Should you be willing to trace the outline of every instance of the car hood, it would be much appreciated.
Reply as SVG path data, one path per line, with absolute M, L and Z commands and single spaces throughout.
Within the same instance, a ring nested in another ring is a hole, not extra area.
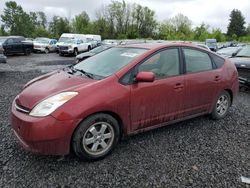
M 246 57 L 233 57 L 235 58 L 230 58 L 230 60 L 234 63 L 237 68 L 249 68 L 250 70 L 250 58 Z
M 31 109 L 35 107 L 38 103 L 45 99 L 49 97 L 65 91 L 74 91 L 79 87 L 83 87 L 91 84 L 97 81 L 93 80 L 80 76 L 71 75 L 66 72 L 62 70 L 60 71 L 55 71 L 51 73 L 41 76 L 32 80 L 25 85 L 23 90 L 16 99 L 17 106 L 18 105 L 20 105 L 26 108 Z

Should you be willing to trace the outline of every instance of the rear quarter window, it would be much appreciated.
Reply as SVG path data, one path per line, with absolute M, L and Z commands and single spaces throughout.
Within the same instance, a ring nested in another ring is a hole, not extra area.
M 211 57 L 217 68 L 221 68 L 224 64 L 225 63 L 225 59 L 213 54 L 211 54 Z

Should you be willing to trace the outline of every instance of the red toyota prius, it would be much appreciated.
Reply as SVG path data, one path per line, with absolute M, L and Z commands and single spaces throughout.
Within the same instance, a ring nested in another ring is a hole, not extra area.
M 230 62 L 214 53 L 190 44 L 179 43 L 141 44 L 115 47 L 87 59 L 76 65 L 41 76 L 32 80 L 25 85 L 22 91 L 15 99 L 12 106 L 12 124 L 15 135 L 25 148 L 36 153 L 54 155 L 64 155 L 72 151 L 80 158 L 94 160 L 102 158 L 111 152 L 118 142 L 120 138 L 205 114 L 211 114 L 212 118 L 217 119 L 225 117 L 238 91 L 238 76 L 235 66 Z

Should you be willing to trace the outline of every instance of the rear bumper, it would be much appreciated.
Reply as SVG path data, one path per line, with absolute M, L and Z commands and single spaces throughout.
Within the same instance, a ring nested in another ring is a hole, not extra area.
M 75 128 L 78 125 L 77 121 L 71 120 L 64 121 L 60 121 L 51 116 L 48 116 L 40 118 L 33 117 L 21 112 L 17 111 L 13 104 L 12 106 L 11 121 L 12 127 L 17 139 L 24 148 L 32 152 L 41 154 L 46 155 L 67 155 L 70 151 L 70 147 L 71 137 Z

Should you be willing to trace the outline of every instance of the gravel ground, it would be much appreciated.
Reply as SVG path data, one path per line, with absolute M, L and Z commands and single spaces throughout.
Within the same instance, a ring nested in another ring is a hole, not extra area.
M 241 92 L 236 102 L 230 110 L 229 114 L 225 119 L 217 121 L 212 120 L 207 116 L 197 118 L 158 129 L 134 136 L 120 142 L 112 154 L 100 161 L 90 163 L 80 161 L 72 154 L 64 157 L 44 156 L 35 155 L 24 150 L 15 139 L 10 126 L 9 115 L 11 103 L 15 96 L 20 92 L 22 87 L 26 82 L 35 77 L 43 73 L 36 66 L 34 70 L 26 69 L 26 71 L 20 71 L 0 72 L 0 83 L 1 87 L 0 94 L 0 113 L 1 117 L 0 128 L 0 187 L 200 187 L 248 187 L 240 182 L 240 176 L 250 177 L 250 92 Z M 50 68 L 55 66 L 48 66 Z
M 42 72 L 49 72 L 60 68 L 73 63 L 75 58 L 71 56 L 66 56 L 62 57 L 55 53 L 46 54 L 42 53 L 33 53 L 28 56 L 24 55 L 16 55 L 8 56 L 7 59 L 7 63 L 5 64 L 0 64 L 0 72 L 13 71 L 21 71 L 23 72 L 28 71 L 39 70 Z

